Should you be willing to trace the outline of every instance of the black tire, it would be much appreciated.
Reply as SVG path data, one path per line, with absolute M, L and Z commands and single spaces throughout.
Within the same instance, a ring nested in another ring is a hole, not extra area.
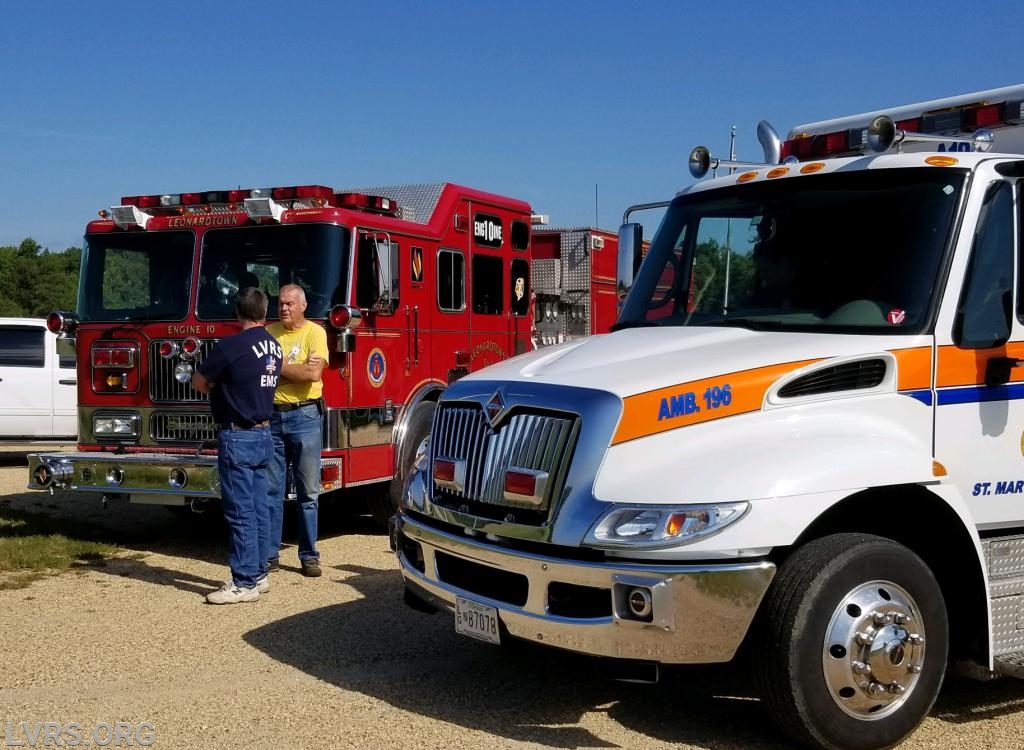
M 387 528 L 388 520 L 398 511 L 405 483 L 408 477 L 416 451 L 420 444 L 429 434 L 436 407 L 435 402 L 425 401 L 416 406 L 409 419 L 400 448 L 395 475 L 389 484 L 387 491 L 375 492 L 369 500 L 370 511 L 375 521 L 383 528 Z
M 945 673 L 948 649 L 948 621 L 941 589 L 927 565 L 912 551 L 888 539 L 861 534 L 837 534 L 816 540 L 795 551 L 781 566 L 760 610 L 753 642 L 753 669 L 764 707 L 783 730 L 803 744 L 828 750 L 876 750 L 893 746 L 912 733 L 932 709 Z

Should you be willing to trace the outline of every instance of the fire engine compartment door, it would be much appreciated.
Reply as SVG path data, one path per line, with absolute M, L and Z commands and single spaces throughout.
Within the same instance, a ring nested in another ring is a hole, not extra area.
M 937 325 L 935 454 L 969 502 L 976 524 L 1000 524 L 1024 518 L 1021 509 L 1024 502 L 1024 367 L 1009 370 L 1010 382 L 986 384 L 986 375 L 992 358 L 1024 358 L 1024 313 L 1020 283 L 1020 246 L 1019 185 L 1007 179 L 976 185 L 966 216 L 972 216 L 971 205 L 979 206 L 977 227 L 965 220 L 950 278 L 957 279 L 956 268 L 964 268 L 962 289 L 948 288 Z

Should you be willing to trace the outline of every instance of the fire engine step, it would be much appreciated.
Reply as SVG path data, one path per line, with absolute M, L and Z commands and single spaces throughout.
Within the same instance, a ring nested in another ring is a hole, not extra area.
M 1001 654 L 994 658 L 994 668 L 996 672 L 1003 675 L 1020 679 L 1024 679 L 1024 650 Z

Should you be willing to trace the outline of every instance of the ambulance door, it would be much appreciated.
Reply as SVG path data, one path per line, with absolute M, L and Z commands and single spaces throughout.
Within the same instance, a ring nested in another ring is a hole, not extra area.
M 977 227 L 973 231 L 960 292 L 949 289 L 937 330 L 935 432 L 935 457 L 969 502 L 976 524 L 998 526 L 1024 516 L 1024 367 L 1012 367 L 1015 358 L 1024 358 L 1024 312 L 1020 287 L 1020 223 L 1018 201 L 1019 186 L 1010 180 L 997 180 L 979 188 L 983 191 Z M 962 259 L 956 258 L 953 269 L 961 267 Z M 961 233 L 971 233 L 971 226 L 964 226 Z

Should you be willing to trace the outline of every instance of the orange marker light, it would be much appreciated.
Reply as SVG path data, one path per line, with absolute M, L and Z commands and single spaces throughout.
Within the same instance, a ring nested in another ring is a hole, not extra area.
M 744 183 L 750 181 L 754 179 L 758 176 L 758 172 L 745 172 L 740 175 L 737 179 L 737 183 Z
M 933 476 L 939 477 L 948 475 L 947 469 L 938 460 L 933 460 Z
M 778 167 L 769 171 L 766 176 L 769 179 L 780 177 L 786 175 L 790 171 L 788 167 Z
M 822 170 L 826 166 L 824 162 L 812 162 L 802 166 L 799 171 L 802 174 L 811 174 Z
M 926 164 L 933 166 L 953 166 L 958 164 L 958 159 L 950 156 L 930 156 L 924 159 Z

